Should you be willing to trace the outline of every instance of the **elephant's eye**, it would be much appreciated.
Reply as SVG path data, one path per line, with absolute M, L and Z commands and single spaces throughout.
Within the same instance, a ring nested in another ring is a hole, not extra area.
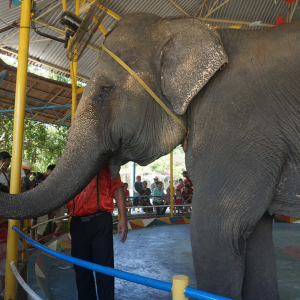
M 101 94 L 103 94 L 111 91 L 112 87 L 113 86 L 102 86 L 101 89 Z

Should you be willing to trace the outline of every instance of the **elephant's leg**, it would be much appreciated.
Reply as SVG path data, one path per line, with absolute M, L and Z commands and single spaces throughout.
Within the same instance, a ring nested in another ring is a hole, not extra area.
M 200 179 L 195 184 L 191 225 L 191 237 L 193 256 L 198 288 L 202 290 L 235 299 L 241 299 L 245 268 L 246 254 L 246 244 L 255 227 L 266 211 L 273 197 L 276 184 L 276 177 L 264 172 L 256 172 L 255 163 L 242 160 L 237 160 L 225 167 L 220 163 L 216 166 L 212 165 L 216 162 L 210 161 L 210 168 L 218 171 L 204 172 Z M 264 278 L 262 273 L 262 280 L 270 280 L 270 278 Z M 261 260 L 259 252 L 257 259 Z M 201 170 L 207 170 L 204 166 Z M 265 296 L 269 291 L 265 290 Z M 237 164 L 243 163 L 242 167 Z M 249 297 L 247 299 L 257 300 Z M 262 290 L 262 286 L 257 289 Z
M 272 232 L 273 218 L 269 214 L 265 214 L 259 221 L 255 227 L 247 242 L 246 249 L 246 258 L 244 279 L 242 293 L 243 300 L 248 300 L 252 299 L 261 300 L 274 300 L 279 299 L 277 281 L 276 264 L 273 246 Z
M 234 218 L 225 220 L 224 212 L 220 212 L 220 216 L 212 216 L 213 212 L 206 208 L 205 205 L 193 205 L 191 224 L 191 240 L 194 265 L 197 281 L 197 288 L 201 290 L 234 299 L 240 299 L 244 273 L 245 251 L 245 242 L 243 237 L 239 237 L 239 225 Z M 194 199 L 193 203 L 198 200 Z

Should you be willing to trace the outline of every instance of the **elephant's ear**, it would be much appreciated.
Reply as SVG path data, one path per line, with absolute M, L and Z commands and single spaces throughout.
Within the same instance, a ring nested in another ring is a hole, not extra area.
M 163 19 L 157 24 L 160 34 L 165 33 L 167 41 L 162 50 L 161 59 L 161 82 L 162 92 L 172 105 L 175 112 L 180 115 L 184 114 L 191 100 L 201 89 L 221 66 L 228 62 L 228 58 L 221 42 L 220 37 L 213 27 L 196 19 L 188 18 L 181 18 L 177 19 Z

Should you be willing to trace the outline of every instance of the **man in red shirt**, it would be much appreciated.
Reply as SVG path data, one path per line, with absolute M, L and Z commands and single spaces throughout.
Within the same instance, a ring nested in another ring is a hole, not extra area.
M 191 190 L 188 184 L 187 183 L 184 187 L 183 192 L 182 190 L 182 195 L 183 195 L 182 199 L 186 205 L 191 204 L 192 202 L 192 198 L 193 192 L 192 188 Z M 185 212 L 188 213 L 189 206 L 186 206 L 185 208 Z
M 191 189 L 193 189 L 193 184 L 191 180 L 188 175 L 188 172 L 187 171 L 183 171 L 182 175 L 185 177 L 184 184 L 184 186 L 188 184 Z
M 117 229 L 118 235 L 122 232 L 121 242 L 125 242 L 128 230 L 125 208 L 124 189 L 124 185 L 121 181 L 119 174 L 115 181 L 111 177 L 108 164 L 106 165 L 84 190 L 68 203 L 69 212 L 72 217 L 70 225 L 70 231 L 72 242 L 71 254 L 75 257 L 109 267 L 114 267 L 112 214 L 114 208 L 113 197 L 115 198 L 120 217 Z M 93 271 L 74 265 L 79 300 L 85 299 L 92 300 L 97 299 L 114 300 L 114 277 L 106 275 L 100 273 L 96 273 L 96 277 L 97 293 L 94 280 Z

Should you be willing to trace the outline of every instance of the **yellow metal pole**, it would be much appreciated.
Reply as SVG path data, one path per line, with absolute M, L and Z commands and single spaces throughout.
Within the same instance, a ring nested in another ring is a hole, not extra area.
M 75 62 L 73 62 L 73 66 L 72 71 L 73 75 L 72 82 L 72 114 L 71 119 L 73 122 L 74 115 L 76 111 L 77 103 L 77 61 Z M 76 0 L 75 14 L 78 16 L 79 16 L 79 12 L 80 2 L 79 0 Z M 70 65 L 72 65 L 72 62 L 70 62 Z
M 15 102 L 14 123 L 13 138 L 12 161 L 11 181 L 10 190 L 12 194 L 20 193 L 22 157 L 23 139 L 26 90 L 27 76 L 28 54 L 31 11 L 31 0 L 23 0 L 21 6 L 21 13 L 19 39 L 18 62 L 16 85 Z M 9 220 L 8 225 L 7 255 L 6 262 L 5 298 L 5 300 L 12 299 L 16 299 L 15 295 L 16 293 L 16 279 L 10 266 L 11 261 L 17 261 L 18 236 L 12 229 L 13 225 L 19 226 L 19 221 L 15 220 Z
M 71 76 L 72 86 L 72 108 L 71 121 L 73 121 L 74 115 L 76 111 L 77 101 L 77 62 L 75 62 L 69 61 L 70 67 Z
M 188 300 L 189 298 L 184 296 L 184 293 L 185 289 L 189 284 L 189 277 L 188 277 L 184 275 L 177 275 L 173 277 L 172 284 L 172 300 Z
M 171 213 L 171 217 L 173 217 L 173 209 L 174 195 L 173 197 L 175 190 L 174 192 L 173 179 L 173 150 L 170 154 L 170 196 L 171 194 L 170 199 L 171 208 L 170 206 Z
M 69 61 L 70 71 L 72 87 L 72 107 L 71 120 L 72 122 L 76 111 L 77 101 L 77 62 L 75 62 Z M 75 11 L 76 15 L 79 15 L 79 8 L 80 0 L 76 0 L 76 2 Z M 67 5 L 66 0 L 62 0 L 62 3 L 63 11 L 67 10 Z M 69 215 L 68 222 L 68 229 L 70 229 L 70 222 L 72 217 L 70 216 Z M 70 46 L 70 42 L 69 40 L 68 47 Z M 67 30 L 67 28 L 64 29 Z
M 75 62 L 69 61 L 71 78 L 72 88 L 72 110 L 71 119 L 73 122 L 74 115 L 76 111 L 77 101 L 77 62 Z M 76 4 L 75 11 L 76 15 L 79 15 L 79 5 L 80 1 L 78 0 L 76 0 Z M 67 10 L 67 5 L 66 0 L 62 0 L 62 3 L 63 11 Z M 68 47 L 70 46 L 70 42 L 69 41 Z

